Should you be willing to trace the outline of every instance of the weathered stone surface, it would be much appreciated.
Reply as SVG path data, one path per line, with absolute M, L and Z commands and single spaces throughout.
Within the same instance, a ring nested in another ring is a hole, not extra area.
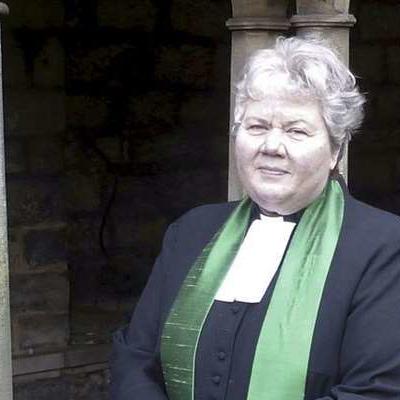
M 19 348 L 23 350 L 33 349 L 33 351 L 37 351 L 52 348 L 58 348 L 63 347 L 67 344 L 69 335 L 69 325 L 68 314 L 45 313 L 38 313 L 30 315 L 21 315 L 17 317 L 17 323 L 19 327 L 19 335 L 16 339 Z
M 107 239 L 111 246 L 116 247 L 129 247 L 134 248 L 138 246 L 148 246 L 155 242 L 159 243 L 166 225 L 166 219 L 161 215 L 154 215 L 150 218 L 144 218 L 138 215 L 136 218 L 128 219 L 115 219 L 113 222 L 112 232 L 108 231 L 107 234 Z
M 22 270 L 23 266 L 23 252 L 21 244 L 20 245 L 19 235 L 16 229 L 12 229 L 8 228 L 8 241 L 9 263 L 9 268 L 10 274 L 12 274 Z
M 101 293 L 101 278 L 102 272 L 107 266 L 107 260 L 104 255 L 101 255 L 92 251 L 92 253 L 88 252 L 85 254 L 82 253 L 77 255 L 72 253 L 69 259 L 69 263 L 71 274 L 71 299 L 74 304 L 85 305 L 95 305 Z
M 7 183 L 8 215 L 9 223 L 13 226 L 17 224 L 29 225 L 50 220 L 64 220 L 63 190 L 60 180 L 55 178 L 43 179 L 22 179 L 12 178 Z
M 69 281 L 68 277 L 65 273 L 53 272 L 35 274 L 10 274 L 10 293 L 12 313 L 28 313 L 33 311 L 52 312 L 62 312 L 67 313 L 69 305 Z
M 214 37 L 218 37 L 229 34 L 225 26 L 225 22 L 230 16 L 230 6 L 229 2 L 202 0 L 195 1 L 179 0 L 174 0 L 172 4 L 171 17 L 171 21 L 174 29 L 191 33 L 195 35 Z
M 388 48 L 388 61 L 389 77 L 389 81 L 392 82 L 399 84 L 400 82 L 400 47 L 398 46 L 392 46 Z M 399 37 L 400 39 L 400 34 Z
M 214 68 L 213 64 L 214 60 L 214 53 L 212 49 L 200 46 L 190 45 L 183 45 L 179 47 L 166 46 L 160 49 L 156 67 L 156 75 L 157 79 L 188 85 L 197 88 L 205 88 L 209 86 L 213 78 L 213 74 Z
M 25 235 L 24 240 L 24 252 L 27 262 L 31 267 L 42 266 L 64 261 L 66 260 L 66 240 L 64 228 L 59 228 L 57 229 L 37 229 L 28 231 Z
M 96 146 L 110 161 L 115 162 L 121 162 L 123 158 L 123 149 L 121 149 L 121 141 L 118 137 L 112 136 L 104 137 L 96 139 Z
M 399 111 L 400 107 L 400 98 L 399 94 L 400 86 L 389 85 L 391 87 L 386 87 L 382 86 L 375 89 L 377 101 L 376 117 L 381 121 L 383 121 L 387 128 L 389 124 L 393 126 L 393 124 L 400 120 L 400 115 Z
M 91 128 L 96 128 L 104 124 L 108 114 L 106 99 L 92 96 L 67 96 L 66 103 L 66 108 L 68 115 L 68 127 L 78 127 L 90 129 Z
M 61 138 L 57 138 L 53 136 L 43 136 L 39 137 L 29 138 L 26 141 L 28 147 L 27 156 L 29 164 L 29 170 L 34 174 L 46 174 L 55 175 L 61 173 L 63 168 L 63 142 Z
M 150 0 L 115 0 L 111 2 L 108 0 L 98 0 L 98 22 L 100 26 L 104 26 L 122 29 L 135 29 L 147 31 L 151 31 L 154 27 L 156 16 L 156 9 L 153 2 Z
M 18 383 L 14 385 L 14 400 L 78 400 L 109 400 L 108 386 L 110 378 L 108 369 L 103 371 L 87 372 L 82 372 L 78 374 L 68 374 L 56 379 L 35 380 L 24 383 Z
M 25 148 L 25 144 L 20 138 L 10 137 L 5 137 L 5 166 L 7 174 L 12 174 L 24 172 L 27 170 L 27 160 Z
M 128 119 L 131 115 L 136 125 L 148 127 L 158 127 L 165 130 L 166 128 L 171 129 L 174 124 L 176 117 L 177 94 L 172 92 L 162 91 L 150 91 L 144 94 L 133 97 L 132 98 L 129 105 L 129 114 Z M 145 142 L 142 139 L 141 142 Z
M 383 152 L 376 153 L 366 152 L 358 155 L 356 160 L 349 159 L 349 167 L 351 170 L 351 186 L 357 196 L 361 194 L 367 201 L 375 201 L 386 194 L 390 193 L 392 190 L 394 182 L 394 161 Z M 357 161 L 357 166 L 352 164 Z
M 8 3 L 10 7 L 10 17 L 5 18 L 4 25 L 8 28 L 24 28 L 28 27 L 32 29 L 40 29 L 52 27 L 60 27 L 63 25 L 64 17 L 64 2 L 57 0 L 33 0 L 29 1 L 21 0 L 14 0 Z
M 2 36 L 2 47 L 3 69 L 3 73 L 4 87 L 27 87 L 29 81 L 26 69 L 23 50 L 22 49 L 11 31 L 6 31 Z
M 349 9 L 350 0 L 325 0 L 322 2 L 319 0 L 297 0 L 296 4 L 297 6 L 297 12 L 300 14 L 330 14 L 347 13 Z
M 80 255 L 83 254 L 89 256 L 100 252 L 99 237 L 99 233 L 101 221 L 101 216 L 97 215 L 89 215 L 85 217 L 74 217 L 69 219 L 67 227 L 67 243 L 69 256 L 76 254 Z
M 101 203 L 102 192 L 100 184 L 100 177 L 94 174 L 92 176 L 75 173 L 68 174 L 67 185 L 66 208 L 69 213 L 79 211 L 94 211 L 99 210 Z
M 84 46 L 78 46 L 72 49 L 73 50 L 68 56 L 68 79 L 72 81 L 76 81 L 93 82 L 99 80 L 105 80 L 108 78 L 107 74 L 109 74 L 109 69 L 120 55 L 123 53 L 124 49 L 121 45 L 112 45 L 93 49 Z
M 65 108 L 65 98 L 62 91 L 40 91 L 36 90 L 22 91 L 10 90 L 5 93 L 5 110 L 6 134 L 17 135 L 21 136 L 26 135 L 34 135 L 57 134 L 65 130 L 66 123 Z
M 375 82 L 381 82 L 386 77 L 385 62 L 385 50 L 382 46 L 378 45 L 361 45 L 351 49 L 351 67 L 354 72 L 362 81 Z
M 373 3 L 369 2 L 364 2 L 362 5 L 361 11 L 359 15 L 357 15 L 358 23 L 362 39 L 368 40 L 385 39 L 394 39 L 400 37 L 400 26 L 398 18 L 400 11 L 400 4 L 382 4 L 378 2 Z
M 202 94 L 197 94 L 190 97 L 187 101 L 183 103 L 180 110 L 179 123 L 185 130 L 187 134 L 193 134 L 198 131 L 202 131 L 202 136 L 206 136 L 208 132 L 212 132 L 211 138 L 205 141 L 211 140 L 216 136 L 222 135 L 227 136 L 229 129 L 229 105 L 226 98 L 218 98 L 216 95 L 211 97 L 211 98 Z
M 54 37 L 48 39 L 34 61 L 34 67 L 33 82 L 36 86 L 47 87 L 63 87 L 65 83 L 65 50 L 60 40 Z

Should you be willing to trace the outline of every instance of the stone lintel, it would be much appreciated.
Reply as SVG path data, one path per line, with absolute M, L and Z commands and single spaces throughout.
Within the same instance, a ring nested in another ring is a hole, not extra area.
M 290 29 L 290 23 L 288 19 L 280 17 L 235 17 L 227 20 L 226 25 L 230 31 L 249 30 L 254 30 L 277 31 L 284 31 Z
M 298 14 L 293 16 L 290 20 L 291 26 L 296 28 L 309 27 L 353 27 L 356 22 L 356 18 L 351 14 L 318 14 L 300 15 Z
M 0 2 L 0 17 L 5 16 L 9 14 L 9 8 L 6 3 Z

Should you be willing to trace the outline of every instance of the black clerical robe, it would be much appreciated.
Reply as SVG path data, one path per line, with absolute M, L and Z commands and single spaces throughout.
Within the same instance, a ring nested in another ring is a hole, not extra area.
M 343 226 L 324 289 L 313 337 L 307 375 L 305 400 L 400 400 L 400 220 L 395 216 L 360 203 L 346 193 Z M 171 306 L 188 271 L 204 247 L 233 211 L 234 203 L 201 206 L 190 211 L 170 226 L 165 236 L 162 250 L 129 325 L 115 334 L 111 360 L 112 390 L 112 400 L 167 400 L 159 358 L 160 336 Z M 276 277 L 271 283 L 261 303 L 254 304 L 214 302 L 201 335 L 196 359 L 195 400 L 245 400 L 249 382 L 256 343 L 275 283 Z

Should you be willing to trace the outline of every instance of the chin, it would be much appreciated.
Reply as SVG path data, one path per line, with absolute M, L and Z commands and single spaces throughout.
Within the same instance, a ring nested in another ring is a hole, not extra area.
M 285 208 L 284 206 L 285 200 L 284 202 L 285 196 L 281 192 L 275 193 L 272 191 L 268 191 L 268 193 L 262 192 L 257 192 L 254 196 L 250 196 L 263 210 L 271 212 L 282 214 Z

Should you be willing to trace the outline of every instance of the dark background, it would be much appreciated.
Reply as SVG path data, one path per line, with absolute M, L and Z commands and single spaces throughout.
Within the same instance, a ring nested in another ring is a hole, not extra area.
M 199 204 L 224 201 L 227 195 L 230 47 L 230 34 L 224 24 L 231 14 L 230 2 L 223 0 L 14 0 L 9 2 L 11 14 L 3 23 L 3 53 L 6 142 L 13 346 L 14 357 L 29 357 L 33 354 L 51 353 L 77 345 L 93 345 L 110 342 L 110 333 L 128 317 L 147 278 L 167 224 L 187 210 Z M 363 201 L 400 214 L 400 23 L 400 5 L 394 0 L 352 0 L 351 11 L 359 20 L 351 33 L 350 64 L 368 98 L 367 117 L 361 132 L 351 143 L 349 154 L 349 182 L 351 192 Z M 94 375 L 93 382 L 84 378 L 75 399 L 103 396 L 107 382 L 105 377 Z M 17 400 L 31 397 L 32 386 L 20 383 L 16 391 Z M 61 400 L 73 385 L 62 380 Z M 47 398 L 47 387 L 34 398 Z

